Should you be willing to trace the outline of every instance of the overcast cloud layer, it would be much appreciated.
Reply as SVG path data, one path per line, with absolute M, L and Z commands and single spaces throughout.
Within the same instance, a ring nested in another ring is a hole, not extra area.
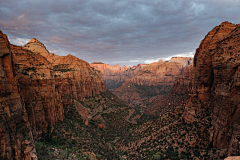
M 240 4 L 240 0 L 61 0 L 0 0 L 0 30 L 7 34 L 11 43 L 18 45 L 23 45 L 28 42 L 31 38 L 36 38 L 44 44 L 49 51 L 61 55 L 66 55 L 70 54 L 89 62 L 99 61 L 110 64 L 131 65 L 141 63 L 147 63 L 176 55 L 180 56 L 182 55 L 189 56 L 193 55 L 200 42 L 210 30 L 224 21 L 228 21 L 236 24 L 240 23 L 240 18 L 239 14 Z

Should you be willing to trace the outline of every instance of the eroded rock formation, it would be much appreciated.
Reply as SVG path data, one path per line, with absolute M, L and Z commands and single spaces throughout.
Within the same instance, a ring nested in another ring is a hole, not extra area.
M 228 22 L 224 22 L 208 33 L 196 51 L 194 59 L 193 76 L 191 84 L 190 97 L 187 101 L 183 116 L 184 122 L 191 123 L 200 119 L 204 108 L 208 110 L 212 118 L 211 122 L 213 127 L 209 131 L 210 137 L 210 141 L 213 145 L 213 147 L 224 148 L 228 148 L 229 152 L 229 155 L 239 155 L 240 142 L 239 138 L 240 132 L 240 81 L 240 26 Z
M 33 138 L 40 138 L 43 132 L 47 132 L 55 123 L 64 119 L 64 113 L 74 109 L 75 101 L 80 101 L 85 99 L 85 97 L 91 97 L 106 91 L 106 87 L 100 71 L 94 69 L 86 62 L 71 55 L 65 56 L 60 56 L 50 53 L 42 43 L 35 38 L 31 40 L 23 47 L 16 46 L 9 43 L 6 36 L 1 33 L 0 35 L 1 77 L 1 91 L 0 104 L 1 102 L 0 133 L 1 142 L 0 155 L 2 159 L 37 159 Z
M 23 47 L 41 55 L 49 61 L 53 67 L 56 91 L 60 94 L 62 98 L 63 104 L 66 107 L 74 104 L 73 101 L 74 99 L 78 100 L 82 100 L 86 97 L 91 97 L 96 95 L 102 92 L 106 91 L 105 83 L 100 72 L 92 67 L 86 62 L 71 55 L 63 56 L 59 56 L 48 52 L 43 44 L 36 39 L 32 39 Z
M 138 74 L 130 79 L 126 80 L 126 82 L 120 87 L 115 90 L 114 93 L 124 100 L 135 104 L 143 104 L 149 103 L 151 102 L 151 98 L 155 96 L 160 94 L 163 95 L 168 93 L 171 91 L 174 84 L 176 78 L 184 73 L 184 69 L 192 63 L 192 58 L 179 57 L 175 57 L 170 60 L 171 61 L 166 62 L 162 60 L 150 64 L 138 72 Z
M 0 74 L 1 72 L 0 81 L 0 92 L 1 90 L 0 103 L 1 108 L 0 111 L 0 159 L 15 159 L 19 160 L 24 159 L 26 160 L 37 159 L 34 142 L 33 139 L 32 132 L 28 118 L 27 110 L 26 110 L 24 102 L 21 97 L 19 93 L 20 88 L 17 77 L 12 60 L 12 55 L 9 42 L 6 35 L 4 35 L 0 30 Z
M 62 100 L 61 96 L 56 90 L 55 74 L 51 63 L 44 58 L 44 57 L 37 53 L 32 52 L 28 50 L 18 46 L 11 45 L 11 50 L 13 54 L 13 60 L 15 68 L 15 72 L 16 72 L 20 86 L 20 93 L 25 104 L 28 114 L 31 125 L 36 136 L 41 136 L 42 131 L 47 132 L 47 128 L 54 125 L 58 120 L 63 120 L 64 112 Z
M 136 66 L 129 67 L 125 66 L 125 65 L 121 67 L 120 65 L 113 65 L 105 64 L 101 62 L 94 62 L 89 66 L 93 67 L 101 72 L 106 83 L 106 86 L 109 91 L 113 91 L 117 88 L 121 86 L 126 80 L 131 78 L 136 75 L 137 75 L 138 72 L 146 66 L 148 65 L 146 64 L 139 64 Z

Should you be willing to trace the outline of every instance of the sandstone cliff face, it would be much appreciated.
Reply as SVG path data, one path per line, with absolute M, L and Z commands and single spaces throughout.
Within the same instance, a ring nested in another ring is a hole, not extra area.
M 130 79 L 126 80 L 126 82 L 120 87 L 118 88 L 113 92 L 117 95 L 122 99 L 129 102 L 137 104 L 142 104 L 143 101 L 147 101 L 143 104 L 149 103 L 151 102 L 151 98 L 157 95 L 161 94 L 161 95 L 169 93 L 171 91 L 174 84 L 176 78 L 184 73 L 184 68 L 191 64 L 192 60 L 191 58 L 187 58 L 179 57 L 177 58 L 173 58 L 168 62 L 161 60 L 159 62 L 155 62 L 148 65 L 138 72 L 138 74 Z
M 73 99 L 82 100 L 86 97 L 91 97 L 106 91 L 105 83 L 100 72 L 100 71 L 94 69 L 86 62 L 71 55 L 65 56 L 59 56 L 48 52 L 44 45 L 36 39 L 32 39 L 23 47 L 33 52 L 38 53 L 44 57 L 50 62 L 53 67 L 55 80 L 55 87 L 57 92 L 61 95 L 63 104 L 67 108 L 74 104 Z
M 84 100 L 85 97 L 91 97 L 106 91 L 105 83 L 100 72 L 94 69 L 86 62 L 70 55 L 61 57 L 54 54 L 49 53 L 44 45 L 36 39 L 32 39 L 25 47 L 14 46 L 9 43 L 5 35 L 4 36 L 1 31 L 0 38 L 0 53 L 1 61 L 0 65 L 1 79 L 1 94 L 0 101 L 2 109 L 1 108 L 0 125 L 0 134 L 1 140 L 0 157 L 3 159 L 37 159 L 33 138 L 33 137 L 38 138 L 58 121 L 62 121 L 64 118 L 64 113 L 73 108 L 75 100 Z
M 11 45 L 11 49 L 13 54 L 13 60 L 16 72 L 20 86 L 20 93 L 25 104 L 28 114 L 29 120 L 33 129 L 34 136 L 40 137 L 43 131 L 47 132 L 48 127 L 52 126 L 58 121 L 63 120 L 64 114 L 63 105 L 61 95 L 57 92 L 56 88 L 56 84 L 54 75 L 54 71 L 51 63 L 47 61 L 44 57 L 39 54 L 30 51 L 21 47 L 17 46 Z
M 67 56 L 63 57 L 62 56 L 58 65 L 54 65 L 55 74 L 56 76 L 56 87 L 59 92 L 62 96 L 64 101 L 63 100 L 64 105 L 68 105 L 74 99 L 78 100 L 82 100 L 86 97 L 92 97 L 100 93 L 101 92 L 105 92 L 106 90 L 105 83 L 101 75 L 100 71 L 98 71 L 92 68 L 88 63 L 70 55 Z
M 1 89 L 0 104 L 1 108 L 0 113 L 0 155 L 1 159 L 18 159 L 16 160 L 24 159 L 26 160 L 37 159 L 31 128 L 28 119 L 27 111 L 19 93 L 19 87 L 17 78 L 14 70 L 14 66 L 12 62 L 12 54 L 10 49 L 10 45 L 8 41 L 7 36 L 0 31 L 0 75 L 1 73 L 0 80 L 0 91 Z
M 159 95 L 153 98 L 145 110 L 146 113 L 149 114 L 158 115 L 162 115 L 167 112 L 174 110 L 176 107 L 181 105 L 188 97 L 189 89 L 189 85 L 191 81 L 192 78 L 193 64 L 191 64 L 183 68 L 182 75 L 178 76 L 175 80 L 172 90 L 169 94 L 162 96 L 164 95 Z
M 105 64 L 101 62 L 95 62 L 91 64 L 90 65 L 90 66 L 100 71 L 103 75 L 103 77 L 106 83 L 106 86 L 109 91 L 113 91 L 117 88 L 121 86 L 127 79 L 129 79 L 134 76 L 137 75 L 138 72 L 146 66 L 148 65 L 146 64 L 139 64 L 136 66 L 128 67 L 124 65 L 122 68 L 120 65 L 113 65 Z
M 158 62 L 156 62 L 152 63 L 144 68 L 135 76 L 128 81 L 130 81 L 139 85 L 151 85 L 155 86 L 162 85 L 173 85 L 176 77 L 182 74 L 183 70 L 183 68 L 191 64 L 192 59 L 190 58 L 179 57 L 177 58 L 172 58 L 169 62 L 165 62 L 161 60 Z
M 203 107 L 204 108 L 208 109 L 212 118 L 211 122 L 213 126 L 209 132 L 210 136 L 210 141 L 214 147 L 223 148 L 229 148 L 229 155 L 239 155 L 240 142 L 239 138 L 240 132 L 240 83 L 240 26 L 232 24 L 228 22 L 223 22 L 222 24 L 216 27 L 211 31 L 207 35 L 201 43 L 197 50 L 194 58 L 193 75 L 191 84 L 190 97 L 188 98 L 183 116 L 184 121 L 188 123 L 198 121 L 201 117 Z

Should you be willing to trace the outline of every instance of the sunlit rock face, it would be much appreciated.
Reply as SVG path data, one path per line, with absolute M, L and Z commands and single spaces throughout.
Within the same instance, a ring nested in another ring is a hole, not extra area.
M 36 39 L 32 39 L 23 47 L 35 53 L 38 53 L 51 63 L 53 70 L 54 74 L 55 86 L 56 92 L 60 94 L 62 99 L 63 104 L 66 108 L 74 103 L 73 99 L 82 100 L 86 97 L 91 97 L 106 91 L 105 83 L 100 72 L 92 67 L 86 62 L 71 55 L 63 56 L 59 56 L 48 52 L 43 44 Z
M 210 135 L 210 140 L 214 147 L 223 148 L 229 148 L 229 155 L 239 155 L 239 142 L 240 128 L 240 55 L 240 26 L 228 22 L 224 22 L 216 27 L 205 36 L 196 52 L 194 59 L 193 72 L 192 80 L 190 86 L 190 97 L 187 101 L 183 118 L 185 122 L 190 123 L 198 121 L 201 116 L 201 108 L 208 108 L 212 118 L 211 122 L 214 127 L 209 131 Z
M 105 64 L 101 62 L 94 62 L 90 64 L 90 66 L 100 71 L 102 71 L 101 72 L 106 83 L 106 86 L 109 91 L 113 91 L 117 88 L 121 86 L 126 80 L 131 78 L 136 75 L 137 75 L 138 72 L 146 66 L 148 65 L 146 64 L 139 64 L 136 66 L 129 67 L 125 66 L 125 65 L 121 67 L 120 65 L 113 65 Z
M 0 147 L 0 159 L 37 159 L 33 137 L 40 138 L 43 132 L 47 132 L 55 123 L 64 119 L 64 113 L 71 109 L 76 104 L 73 102 L 83 100 L 87 97 L 91 97 L 106 91 L 105 83 L 100 72 L 92 67 L 86 62 L 71 55 L 65 56 L 60 56 L 50 53 L 42 43 L 35 38 L 31 40 L 23 47 L 12 45 L 7 41 L 7 36 L 0 32 L 0 64 L 1 82 L 0 86 L 1 90 L 0 105 L 1 103 L 0 118 L 0 136 L 1 140 Z
M 25 104 L 28 114 L 31 125 L 33 129 L 34 136 L 41 136 L 43 130 L 46 134 L 48 126 L 52 126 L 59 120 L 63 120 L 64 111 L 61 96 L 56 90 L 56 83 L 54 75 L 54 71 L 51 63 L 38 53 L 32 52 L 28 50 L 18 46 L 11 45 L 11 50 L 13 54 L 13 60 L 15 68 L 15 71 L 17 75 L 20 86 L 20 93 Z
M 0 159 L 15 159 L 19 160 L 24 159 L 32 159 L 37 160 L 36 152 L 31 129 L 26 108 L 21 96 L 19 93 L 20 87 L 18 82 L 18 78 L 14 69 L 14 65 L 12 59 L 13 55 L 10 48 L 10 44 L 8 40 L 6 35 L 4 35 L 0 30 L 0 75 L 1 73 L 0 80 L 0 89 L 1 93 L 0 98 L 0 104 L 1 108 L 0 113 Z
M 114 91 L 114 93 L 124 100 L 131 103 L 138 104 L 148 103 L 150 102 L 152 97 L 159 95 L 163 95 L 169 93 L 172 89 L 176 78 L 183 74 L 186 67 L 190 65 L 192 62 L 192 58 L 179 57 L 172 58 L 170 61 L 165 61 L 161 60 L 157 62 L 152 63 L 140 70 L 137 74 L 137 75 L 129 79 L 118 88 Z

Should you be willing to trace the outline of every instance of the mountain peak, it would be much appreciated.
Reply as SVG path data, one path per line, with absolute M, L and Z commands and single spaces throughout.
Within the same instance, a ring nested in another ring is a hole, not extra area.
M 36 43 L 34 42 L 38 43 L 41 43 L 37 38 L 33 38 L 27 43 Z
M 32 38 L 28 43 L 24 45 L 24 49 L 25 48 L 34 52 L 45 53 L 49 53 L 44 44 L 40 42 L 37 38 Z
M 222 22 L 220 25 L 220 26 L 231 25 L 235 25 L 233 23 L 226 21 Z

